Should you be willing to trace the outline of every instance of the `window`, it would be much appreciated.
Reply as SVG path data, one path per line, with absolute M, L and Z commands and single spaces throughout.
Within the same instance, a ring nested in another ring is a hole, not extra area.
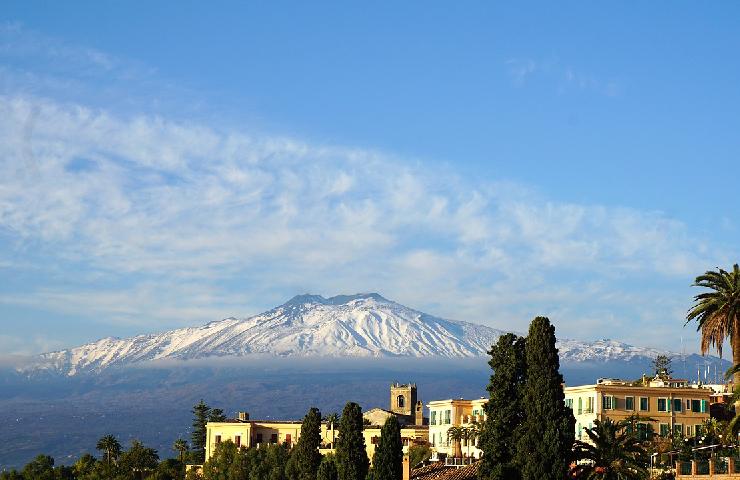
M 673 433 L 676 435 L 681 435 L 681 434 L 683 431 L 683 425 L 681 424 L 674 424 L 673 429 Z
M 221 435 L 216 435 L 215 438 L 215 442 L 216 444 L 220 444 L 221 442 L 221 437 L 222 439 Z
M 669 407 L 668 406 L 669 404 L 668 399 L 664 398 L 658 398 L 657 403 L 657 408 L 658 412 L 665 412 L 669 411 Z
M 697 437 L 702 435 L 702 426 L 697 424 L 696 426 L 695 424 L 695 436 L 697 436 Z
M 652 429 L 651 425 L 643 423 L 638 423 L 637 428 L 638 440 L 642 441 L 649 440 L 652 436 Z
M 451 410 L 446 410 L 445 413 L 445 424 L 451 424 Z
M 630 396 L 626 397 L 625 398 L 625 410 L 634 410 L 634 397 Z
M 573 409 L 573 399 L 569 398 L 566 398 L 565 400 L 565 404 L 567 408 Z
M 668 435 L 670 431 L 670 427 L 668 424 L 662 423 L 659 425 L 660 436 L 664 437 Z
M 673 410 L 676 412 L 681 412 L 683 403 L 681 399 L 673 399 Z
M 277 442 L 278 444 L 278 434 L 276 433 L 272 434 L 271 435 L 270 443 L 276 444 Z
M 397 407 L 400 408 L 404 408 L 405 406 L 405 396 L 401 395 L 400 394 L 397 398 Z
M 579 415 L 583 413 L 583 400 L 580 396 L 578 399 L 578 413 Z
M 261 433 L 257 433 L 256 436 L 256 442 L 254 443 L 261 444 L 263 441 L 263 434 Z
M 291 445 L 291 442 L 292 438 L 291 434 L 286 434 L 285 438 L 285 442 L 289 445 Z
M 603 402 L 603 408 L 608 410 L 612 410 L 615 409 L 615 400 L 614 396 L 608 395 L 604 395 L 602 400 Z
M 587 404 L 586 408 L 585 413 L 593 413 L 594 411 L 594 398 L 592 397 L 588 397 L 587 400 Z
M 234 442 L 237 448 L 241 447 L 241 436 L 238 435 L 234 437 Z
M 436 411 L 432 411 L 431 413 L 430 411 L 430 425 L 436 425 L 437 423 L 437 413 Z
M 701 400 L 701 413 L 706 413 L 708 410 L 708 401 L 706 400 Z
M 649 398 L 647 397 L 640 397 L 640 410 L 643 411 L 648 411 L 649 409 Z
M 695 413 L 700 413 L 701 411 L 701 401 L 699 400 L 693 400 L 692 398 L 691 403 L 691 411 Z
M 373 436 L 371 439 L 371 444 L 373 445 L 377 445 L 379 442 L 379 437 L 377 436 Z

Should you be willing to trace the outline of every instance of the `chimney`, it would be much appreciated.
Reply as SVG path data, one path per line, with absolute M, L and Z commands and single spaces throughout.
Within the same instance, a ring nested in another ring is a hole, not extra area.
M 410 480 L 410 460 L 408 455 L 404 455 L 402 465 L 402 480 Z
M 249 414 L 246 412 L 238 412 L 238 420 L 244 422 L 245 422 L 249 420 Z

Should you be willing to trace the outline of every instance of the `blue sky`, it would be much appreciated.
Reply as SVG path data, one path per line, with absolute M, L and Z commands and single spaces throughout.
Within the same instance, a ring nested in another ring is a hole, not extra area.
M 650 2 L 466 3 L 417 2 L 360 4 L 303 2 L 202 2 L 8 2 L 0 10 L 0 352 L 29 355 L 110 335 L 122 336 L 259 313 L 298 293 L 334 294 L 373 291 L 433 314 L 523 331 L 533 315 L 549 314 L 562 336 L 587 339 L 607 337 L 679 351 L 682 336 L 689 351 L 697 350 L 696 334 L 682 320 L 691 302 L 693 276 L 738 261 L 739 214 L 733 191 L 738 176 L 740 77 L 737 3 Z

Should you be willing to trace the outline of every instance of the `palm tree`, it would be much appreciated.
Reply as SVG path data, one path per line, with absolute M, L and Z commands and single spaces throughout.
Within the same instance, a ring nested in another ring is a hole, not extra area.
M 590 442 L 576 441 L 574 448 L 574 458 L 579 461 L 571 470 L 571 474 L 579 479 L 596 480 L 634 480 L 646 478 L 648 457 L 640 442 L 633 436 L 626 432 L 627 422 L 616 423 L 608 418 L 604 420 L 595 420 L 594 427 L 584 429 Z
M 121 452 L 121 445 L 117 439 L 112 435 L 106 435 L 97 442 L 96 449 L 104 452 L 104 457 L 110 466 L 111 460 L 117 459 Z
M 453 457 L 458 458 L 462 457 L 461 447 L 460 443 L 463 438 L 464 434 L 464 427 L 458 427 L 454 426 L 448 428 L 447 433 L 447 439 L 453 441 Z
M 729 337 L 733 355 L 733 365 L 740 365 L 740 267 L 736 263 L 730 272 L 718 268 L 718 271 L 708 271 L 696 278 L 693 285 L 711 290 L 694 296 L 694 304 L 687 314 L 687 324 L 694 319 L 698 322 L 697 330 L 701 332 L 701 354 L 706 354 L 710 347 L 714 346 L 722 357 L 722 344 Z M 734 373 L 734 385 L 740 385 L 740 371 Z
M 329 414 L 325 417 L 325 421 L 328 423 L 328 427 L 331 432 L 332 438 L 332 448 L 334 447 L 335 441 L 335 432 L 334 427 L 339 421 L 339 417 L 338 413 L 334 412 Z
M 469 458 L 470 456 L 470 444 L 475 442 L 481 436 L 483 428 L 483 423 L 473 421 L 467 429 L 466 441 L 467 439 L 467 452 Z
M 183 464 L 184 455 L 189 449 L 187 441 L 181 438 L 175 441 L 173 445 L 173 449 L 179 452 L 179 461 Z

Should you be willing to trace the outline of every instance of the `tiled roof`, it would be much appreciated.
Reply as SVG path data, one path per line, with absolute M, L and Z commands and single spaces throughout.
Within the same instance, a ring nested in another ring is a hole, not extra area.
M 446 466 L 440 462 L 429 465 L 410 471 L 410 480 L 472 480 L 477 478 L 477 472 L 480 461 L 463 467 Z

